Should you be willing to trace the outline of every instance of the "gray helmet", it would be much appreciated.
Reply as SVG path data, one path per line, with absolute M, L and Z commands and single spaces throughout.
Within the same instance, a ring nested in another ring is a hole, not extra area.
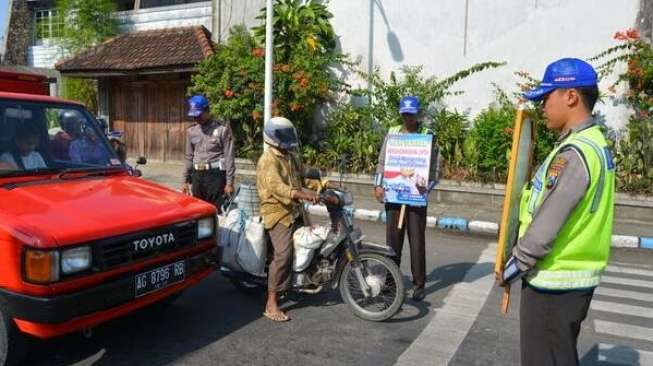
M 68 133 L 76 135 L 81 133 L 82 121 L 82 116 L 77 111 L 71 110 L 62 110 L 59 115 L 61 122 L 61 128 Z
M 283 117 L 274 117 L 269 120 L 264 129 L 264 142 L 272 146 L 280 149 L 289 150 L 295 149 L 299 146 L 299 142 L 295 128 L 291 121 Z

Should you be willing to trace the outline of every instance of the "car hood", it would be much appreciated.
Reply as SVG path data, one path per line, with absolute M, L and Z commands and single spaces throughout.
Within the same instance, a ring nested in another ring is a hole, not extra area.
M 36 238 L 33 245 L 44 247 L 75 244 L 163 226 L 177 222 L 191 220 L 215 214 L 215 208 L 209 204 L 172 190 L 142 179 L 129 176 L 109 176 L 65 180 L 55 179 L 44 181 L 24 183 L 10 187 L 0 188 L 0 214 L 4 221 L 9 220 L 13 229 Z

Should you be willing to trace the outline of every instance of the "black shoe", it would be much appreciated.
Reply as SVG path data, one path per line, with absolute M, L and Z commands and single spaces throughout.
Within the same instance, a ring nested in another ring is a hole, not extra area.
M 423 287 L 417 288 L 417 287 L 413 289 L 412 299 L 417 302 L 424 300 L 425 296 L 425 291 Z

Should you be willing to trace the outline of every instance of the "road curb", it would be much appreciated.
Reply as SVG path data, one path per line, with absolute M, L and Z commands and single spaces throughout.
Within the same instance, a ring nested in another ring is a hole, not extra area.
M 470 220 L 464 217 L 441 215 L 443 216 L 427 216 L 427 227 L 443 230 L 475 234 L 498 236 L 499 228 L 499 224 L 493 222 Z M 612 247 L 619 248 L 636 248 L 653 250 L 653 237 L 644 237 L 621 235 L 613 235 L 612 240 Z M 386 223 L 386 215 L 385 211 L 349 207 L 346 211 L 356 219 L 382 223 Z M 328 216 L 328 212 L 325 206 L 305 204 L 306 210 L 312 214 L 320 216 Z

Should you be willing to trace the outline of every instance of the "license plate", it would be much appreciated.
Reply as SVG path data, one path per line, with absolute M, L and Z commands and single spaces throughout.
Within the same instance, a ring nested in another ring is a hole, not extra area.
M 142 273 L 135 276 L 135 297 L 139 297 L 162 289 L 179 282 L 183 281 L 185 278 L 185 261 L 180 261 Z

